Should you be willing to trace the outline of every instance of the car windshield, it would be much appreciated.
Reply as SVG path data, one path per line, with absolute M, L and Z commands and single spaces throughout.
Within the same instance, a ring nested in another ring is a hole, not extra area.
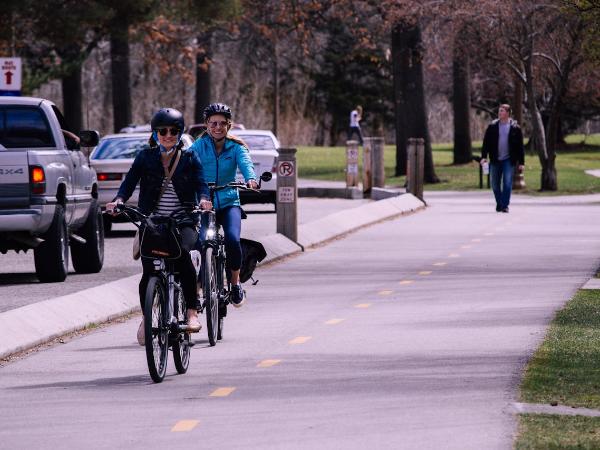
M 247 145 L 250 150 L 276 150 L 275 144 L 270 136 L 266 135 L 248 135 L 231 133 L 243 140 Z
M 102 140 L 98 146 L 94 156 L 95 159 L 134 159 L 140 151 L 149 149 L 148 138 L 143 137 L 143 138 L 138 137 L 136 138 L 111 138 Z

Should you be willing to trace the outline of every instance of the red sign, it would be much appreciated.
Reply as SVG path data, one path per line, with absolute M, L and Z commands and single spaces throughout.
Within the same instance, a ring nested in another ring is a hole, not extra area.
M 278 163 L 278 175 L 284 177 L 290 177 L 294 175 L 295 171 L 294 163 L 291 161 L 283 161 Z

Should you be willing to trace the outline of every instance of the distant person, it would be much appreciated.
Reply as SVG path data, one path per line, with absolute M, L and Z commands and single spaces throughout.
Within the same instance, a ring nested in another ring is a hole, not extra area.
M 363 146 L 363 138 L 360 126 L 360 121 L 362 118 L 362 113 L 363 111 L 361 106 L 357 105 L 355 109 L 350 113 L 350 118 L 348 130 L 347 135 L 347 140 L 351 140 L 354 134 L 358 135 L 360 145 Z
M 523 172 L 524 164 L 524 148 L 522 131 L 517 122 L 510 118 L 511 108 L 508 104 L 500 104 L 498 114 L 498 119 L 493 121 L 486 130 L 483 142 L 481 164 L 485 164 L 489 154 L 491 184 L 496 202 L 496 211 L 508 213 L 513 180 L 514 168 L 518 165 L 519 172 Z

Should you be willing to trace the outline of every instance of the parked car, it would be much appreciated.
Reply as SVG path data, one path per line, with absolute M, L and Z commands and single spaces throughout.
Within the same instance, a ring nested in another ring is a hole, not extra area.
M 79 273 L 96 273 L 102 269 L 104 256 L 104 236 L 100 210 L 97 199 L 98 185 L 97 178 L 80 146 L 91 147 L 98 143 L 99 134 L 92 130 L 70 130 L 58 107 L 48 100 L 28 97 L 0 97 L 0 252 L 33 250 L 36 275 L 41 282 L 53 282 L 64 281 L 68 275 L 69 246 L 74 270 Z
M 102 138 L 97 146 L 90 155 L 90 165 L 96 170 L 98 179 L 98 199 L 104 210 L 106 203 L 113 200 L 117 193 L 123 179 L 130 168 L 137 154 L 141 151 L 149 149 L 150 132 L 130 132 L 108 135 Z M 103 215 L 105 231 L 110 231 L 113 222 L 124 221 L 124 217 Z M 127 204 L 137 205 L 139 190 L 139 185 L 129 200 Z M 185 133 L 182 138 L 184 142 L 184 148 L 191 146 L 194 138 Z
M 242 204 L 251 203 L 271 203 L 276 204 L 276 197 L 277 177 L 276 168 L 278 155 L 278 151 L 280 144 L 276 136 L 270 130 L 255 130 L 246 129 L 242 130 L 235 130 L 231 134 L 243 140 L 249 148 L 250 155 L 253 162 L 255 172 L 258 177 L 265 172 L 272 172 L 272 180 L 262 183 L 260 194 L 247 191 L 240 191 L 240 199 Z

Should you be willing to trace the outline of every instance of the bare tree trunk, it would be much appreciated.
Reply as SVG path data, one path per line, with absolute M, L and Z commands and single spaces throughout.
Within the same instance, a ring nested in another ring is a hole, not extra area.
M 526 85 L 529 109 L 531 117 L 532 127 L 532 138 L 534 147 L 536 150 L 542 167 L 541 180 L 541 191 L 557 191 L 557 177 L 555 165 L 555 160 L 556 156 L 554 152 L 548 150 L 542 117 L 536 103 L 534 86 L 532 62 L 532 55 L 530 51 L 529 57 L 525 60 Z
M 128 31 L 129 27 L 127 21 L 116 21 L 113 26 L 112 32 L 110 37 L 112 82 L 112 97 L 113 109 L 114 131 L 118 132 L 121 128 L 126 127 L 130 124 L 132 119 L 131 104 L 130 74 L 129 65 L 129 46 Z
M 397 152 L 396 158 L 397 162 L 396 172 L 398 176 L 398 164 L 403 154 L 406 161 L 406 152 L 407 138 L 423 138 L 425 142 L 425 173 L 424 178 L 426 183 L 436 183 L 440 181 L 435 173 L 432 155 L 431 140 L 429 135 L 427 113 L 425 99 L 422 62 L 424 49 L 421 38 L 420 25 L 400 22 L 395 25 L 393 32 L 393 45 L 396 49 L 394 64 L 394 77 L 396 114 Z
M 82 79 L 81 81 L 82 70 L 81 66 L 77 66 L 70 74 L 62 78 L 63 103 L 64 103 L 63 109 L 65 119 L 72 132 L 77 133 L 82 130 Z
M 515 75 L 514 80 L 514 93 L 512 109 L 512 117 L 522 128 L 523 124 L 523 100 L 524 102 L 523 94 L 524 96 L 523 87 L 523 83 L 520 77 Z
M 470 62 L 469 55 L 465 53 L 463 48 L 460 44 L 459 40 L 455 37 L 453 55 L 453 103 L 454 125 L 454 137 L 453 164 L 464 164 L 472 161 L 472 153 L 470 129 Z
M 273 63 L 274 61 L 273 68 L 273 132 L 277 137 L 278 132 L 280 117 L 280 99 L 279 66 L 279 54 L 278 43 L 275 39 L 273 46 Z
M 208 39 L 203 39 L 203 37 L 199 37 L 198 41 L 202 43 L 203 49 L 197 54 L 196 61 L 196 90 L 195 99 L 194 118 L 196 123 L 200 123 L 204 122 L 204 109 L 211 103 L 211 87 L 210 66 L 208 46 L 210 44 Z

